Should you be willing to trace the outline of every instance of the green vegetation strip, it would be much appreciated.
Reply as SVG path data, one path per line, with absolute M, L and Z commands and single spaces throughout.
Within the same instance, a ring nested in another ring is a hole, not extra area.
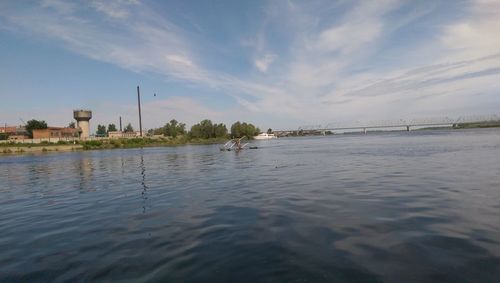
M 0 154 L 5 154 L 24 153 L 47 152 L 59 152 L 79 150 L 83 149 L 83 145 L 51 145 L 49 146 L 45 145 L 41 145 L 39 146 L 34 146 L 30 147 L 24 146 L 11 146 L 7 147 L 5 146 L 0 148 Z
M 207 144 L 217 144 L 224 143 L 227 139 L 227 137 L 214 138 L 193 138 L 186 136 L 178 136 L 175 138 L 168 137 L 152 138 L 130 138 L 108 139 L 88 141 L 77 141 L 76 143 L 70 142 L 60 141 L 56 143 L 44 142 L 38 144 L 18 143 L 13 142 L 0 144 L 0 153 L 6 153 L 4 154 L 15 153 L 42 152 L 63 151 L 80 150 L 78 149 L 87 150 L 103 149 L 124 148 L 157 147 L 166 146 L 194 145 Z
M 485 122 L 469 123 L 460 123 L 454 126 L 454 128 L 459 129 L 481 128 L 485 128 L 500 127 L 500 121 L 489 121 Z
M 82 142 L 83 148 L 84 150 L 97 149 L 125 148 L 151 147 L 170 146 L 174 146 L 192 144 L 216 144 L 224 142 L 227 138 L 211 138 L 205 139 L 189 138 L 185 136 L 179 136 L 175 138 L 170 138 L 166 137 L 162 138 L 141 138 L 119 139 L 111 139 L 95 141 L 90 141 Z

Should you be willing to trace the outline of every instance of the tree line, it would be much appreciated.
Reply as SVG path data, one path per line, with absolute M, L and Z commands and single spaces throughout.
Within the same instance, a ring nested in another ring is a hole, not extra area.
M 259 134 L 260 133 L 260 129 L 252 124 L 238 121 L 232 124 L 229 131 L 224 123 L 213 123 L 210 119 L 205 119 L 194 125 L 188 131 L 186 128 L 186 124 L 173 119 L 161 127 L 148 130 L 147 135 L 161 135 L 175 138 L 179 136 L 185 136 L 189 138 L 201 139 L 220 138 L 240 138 L 245 136 L 250 139 Z M 34 129 L 46 129 L 48 125 L 45 121 L 32 119 L 28 121 L 25 126 L 27 134 L 32 138 Z M 109 132 L 117 131 L 117 128 L 115 124 L 109 124 L 107 126 L 99 124 L 97 126 L 96 136 L 106 137 Z M 124 132 L 135 132 L 130 122 L 124 127 Z M 71 122 L 67 127 L 75 128 L 75 123 Z
M 162 127 L 149 130 L 147 134 L 156 135 L 160 135 L 172 137 L 182 136 L 186 136 L 189 138 L 201 139 L 220 138 L 240 138 L 244 136 L 251 139 L 254 136 L 260 134 L 260 129 L 250 123 L 242 122 L 239 121 L 234 123 L 230 128 L 230 133 L 224 123 L 213 123 L 210 119 L 205 119 L 193 125 L 188 132 L 186 129 L 186 125 L 174 119 Z
M 105 125 L 98 124 L 97 127 L 96 136 L 103 137 L 107 136 L 110 133 L 108 132 L 113 132 L 118 131 L 115 124 L 108 124 L 107 129 Z M 132 127 L 131 123 L 128 123 L 123 130 L 125 132 L 134 132 L 134 128 Z
M 175 138 L 179 136 L 185 136 L 189 138 L 201 139 L 220 138 L 240 138 L 245 136 L 251 139 L 260 133 L 260 129 L 252 124 L 238 121 L 232 124 L 229 131 L 224 123 L 213 123 L 210 119 L 205 119 L 195 124 L 188 130 L 186 128 L 186 124 L 180 122 L 173 118 L 171 121 L 160 127 L 151 129 L 148 130 L 147 135 L 161 135 L 167 137 L 171 137 Z M 114 124 L 109 124 L 107 130 L 105 125 L 97 125 L 97 136 L 106 136 L 108 132 L 117 130 Z M 125 127 L 124 132 L 133 132 L 134 130 L 130 123 Z

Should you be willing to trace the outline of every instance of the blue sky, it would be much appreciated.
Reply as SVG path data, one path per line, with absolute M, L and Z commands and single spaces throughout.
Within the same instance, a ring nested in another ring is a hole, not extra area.
M 136 86 L 140 84 L 143 102 L 144 124 L 147 128 L 159 126 L 173 118 L 191 124 L 206 118 L 229 125 L 236 120 L 250 121 L 262 128 L 296 128 L 301 125 L 343 123 L 354 121 L 392 120 L 479 114 L 499 114 L 500 105 L 500 0 L 445 1 L 216 1 L 154 1 L 142 0 L 76 1 L 43 0 L 39 1 L 0 1 L 0 123 L 16 124 L 32 118 L 47 120 L 52 125 L 68 125 L 74 108 L 91 108 L 94 114 L 92 125 L 94 129 L 98 123 L 117 123 L 119 116 L 137 126 Z

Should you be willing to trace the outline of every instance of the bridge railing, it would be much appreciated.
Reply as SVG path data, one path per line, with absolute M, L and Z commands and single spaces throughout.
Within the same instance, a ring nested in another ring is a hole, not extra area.
M 500 116 L 496 114 L 491 114 L 487 115 L 466 115 L 458 117 L 431 117 L 415 118 L 392 120 L 357 121 L 345 122 L 333 122 L 324 124 L 308 125 L 300 125 L 297 129 L 289 130 L 277 130 L 274 132 L 310 131 L 319 130 L 349 129 L 368 128 L 380 128 L 401 127 L 425 125 L 452 125 L 460 123 L 472 123 L 483 122 L 500 121 Z

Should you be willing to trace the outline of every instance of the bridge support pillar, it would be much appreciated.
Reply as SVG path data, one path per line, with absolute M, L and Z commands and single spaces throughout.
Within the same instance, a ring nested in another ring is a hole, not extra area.
M 363 130 L 365 135 L 366 133 L 367 135 L 367 129 L 365 128 Z
M 410 129 L 410 126 L 408 125 L 407 124 L 406 129 L 409 133 Z

